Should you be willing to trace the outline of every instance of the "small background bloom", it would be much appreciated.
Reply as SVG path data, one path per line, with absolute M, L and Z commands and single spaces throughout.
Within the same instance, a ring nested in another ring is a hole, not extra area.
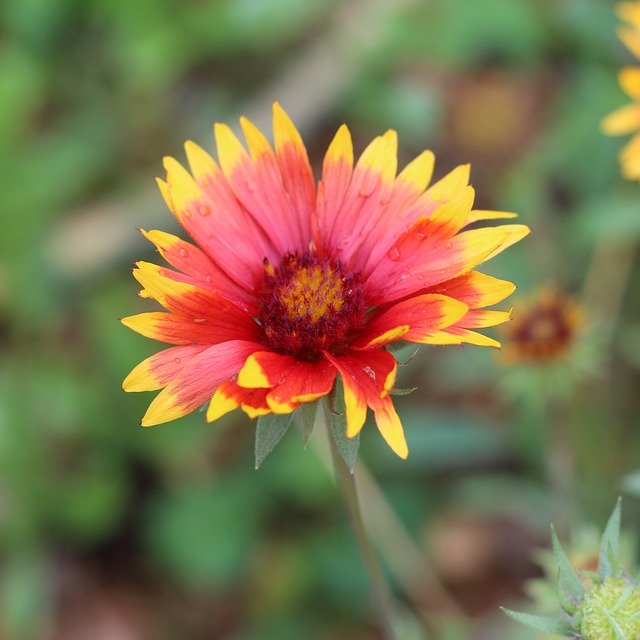
M 594 262 L 594 247 L 603 241 L 627 245 L 640 239 L 638 182 L 621 180 L 617 156 L 621 142 L 600 132 L 600 119 L 626 103 L 616 74 L 637 61 L 614 33 L 628 24 L 603 0 L 374 1 L 140 0 L 131 3 L 114 0 L 4 0 L 0 14 L 0 157 L 2 184 L 0 270 L 0 637 L 23 640 L 247 638 L 370 639 L 372 625 L 364 573 L 330 477 L 294 432 L 286 435 L 258 472 L 253 472 L 253 424 L 238 410 L 207 427 L 201 411 L 152 430 L 137 427 L 149 404 L 147 394 L 122 394 L 121 382 L 133 365 L 158 352 L 157 344 L 123 328 L 116 318 L 152 311 L 150 300 L 137 300 L 129 272 L 132 260 L 163 261 L 135 226 L 180 236 L 154 183 L 164 155 L 181 156 L 183 140 L 210 141 L 212 120 L 235 123 L 242 113 L 269 133 L 273 100 L 281 100 L 303 135 L 314 174 L 320 175 L 324 153 L 337 129 L 347 121 L 357 152 L 387 128 L 399 132 L 399 167 L 429 147 L 437 157 L 434 181 L 464 162 L 471 162 L 476 209 L 515 211 L 534 232 L 526 241 L 483 264 L 480 270 L 532 292 L 542 282 L 564 282 L 581 302 L 602 356 L 597 372 L 572 388 L 569 414 L 574 425 L 575 489 L 570 506 L 578 521 L 605 522 L 622 476 L 638 469 L 637 384 L 640 362 L 639 264 L 630 256 L 628 278 L 619 272 L 625 253 L 617 249 Z M 379 481 L 387 508 L 376 537 L 402 601 L 431 603 L 435 628 L 446 638 L 512 637 L 495 607 L 521 595 L 523 580 L 537 573 L 529 551 L 547 543 L 551 503 L 544 467 L 547 449 L 536 447 L 546 391 L 522 384 L 515 402 L 494 349 L 465 346 L 426 347 L 398 373 L 398 385 L 419 390 L 395 399 L 411 449 L 408 460 L 395 459 L 371 422 L 363 433 L 360 458 Z M 422 546 L 438 549 L 437 581 Z M 476 98 L 497 106 L 474 113 Z M 624 508 L 632 525 L 636 506 L 629 498 Z M 409 361 L 413 350 L 404 348 L 397 360 Z

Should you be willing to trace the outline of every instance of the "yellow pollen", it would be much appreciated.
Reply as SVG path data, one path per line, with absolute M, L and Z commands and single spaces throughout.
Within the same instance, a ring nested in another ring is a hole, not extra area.
M 301 267 L 291 280 L 285 285 L 281 287 L 277 294 L 284 307 L 288 318 L 292 320 L 299 318 L 306 318 L 312 323 L 316 323 L 329 313 L 338 312 L 342 307 L 344 302 L 342 281 L 333 268 L 323 268 L 319 266 Z

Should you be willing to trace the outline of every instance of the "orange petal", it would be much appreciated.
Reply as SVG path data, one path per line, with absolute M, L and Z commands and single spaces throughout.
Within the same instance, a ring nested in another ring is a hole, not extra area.
M 186 346 L 170 347 L 147 358 L 137 365 L 123 381 L 123 389 L 127 392 L 153 391 L 164 387 L 180 372 L 191 359 L 205 350 L 208 345 L 198 345 L 194 346 Z
M 398 336 L 405 340 L 420 343 L 429 343 L 432 336 L 437 339 L 440 329 L 452 325 L 463 317 L 468 310 L 467 305 L 453 298 L 438 294 L 425 294 L 397 303 L 369 322 L 362 335 L 354 345 L 355 349 L 369 349 L 381 346 L 398 338 L 393 333 L 395 328 L 405 326 L 409 328 Z
M 185 365 L 151 403 L 142 421 L 142 426 L 152 426 L 182 417 L 199 407 L 206 401 L 212 397 L 216 389 L 223 383 L 231 379 L 237 372 L 249 355 L 262 347 L 257 343 L 235 340 L 210 346 L 189 360 Z
M 214 394 L 208 407 L 206 415 L 207 422 L 213 422 L 227 413 L 239 407 L 241 407 L 250 418 L 254 418 L 272 412 L 266 401 L 267 390 L 261 389 L 247 389 L 239 386 L 234 380 L 221 384 Z
M 382 350 L 374 350 L 366 352 L 351 352 L 338 356 L 326 352 L 325 356 L 338 370 L 343 380 L 347 425 L 347 437 L 353 437 L 361 430 L 366 418 L 367 405 L 373 408 L 380 407 L 382 398 L 386 397 L 393 386 L 397 370 L 397 364 L 394 357 L 389 352 Z
M 408 448 L 401 422 L 396 412 L 392 401 L 389 397 L 385 397 L 374 409 L 376 424 L 382 436 L 389 446 L 400 458 L 405 459 L 408 457 Z
M 331 363 L 325 360 L 320 360 L 316 362 L 297 361 L 290 367 L 281 371 L 279 383 L 268 393 L 267 398 L 268 405 L 274 413 L 289 413 L 302 403 L 315 401 L 319 398 L 328 394 L 332 389 L 336 374 L 336 369 Z
M 490 276 L 476 271 L 472 271 L 461 276 L 448 280 L 429 289 L 429 292 L 438 293 L 460 300 L 473 309 L 489 306 L 500 302 L 513 293 L 516 287 L 513 283 Z

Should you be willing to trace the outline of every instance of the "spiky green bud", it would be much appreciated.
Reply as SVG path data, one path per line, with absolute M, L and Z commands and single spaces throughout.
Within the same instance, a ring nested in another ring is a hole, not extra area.
M 601 539 L 597 573 L 589 570 L 576 571 L 571 565 L 552 527 L 553 552 L 558 570 L 556 596 L 560 606 L 557 617 L 540 616 L 504 610 L 507 615 L 531 628 L 567 638 L 583 640 L 640 640 L 640 579 L 632 580 L 624 570 L 620 557 L 620 531 L 621 509 L 619 500 L 606 526 Z

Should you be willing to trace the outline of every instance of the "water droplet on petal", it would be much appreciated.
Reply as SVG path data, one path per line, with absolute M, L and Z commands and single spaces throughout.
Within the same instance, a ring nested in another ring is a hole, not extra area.
M 393 246 L 388 252 L 387 254 L 390 260 L 394 261 L 398 261 L 400 259 L 401 255 L 400 250 L 395 246 Z
M 426 233 L 418 231 L 414 232 L 414 237 L 419 241 L 426 239 L 427 235 Z
M 444 244 L 446 249 L 451 249 L 452 247 L 452 242 L 448 242 Z
M 176 364 L 180 364 L 181 360 L 179 357 L 176 357 L 174 360 Z
M 211 214 L 211 210 L 209 206 L 205 205 L 199 205 L 198 208 L 198 213 L 202 216 L 207 216 Z
M 206 321 L 206 319 L 204 318 L 194 318 L 194 322 L 200 324 L 205 323 Z
M 184 248 L 180 248 L 179 250 L 179 254 L 182 258 L 186 258 L 188 255 L 188 251 Z
M 376 380 L 376 373 L 371 367 L 367 366 L 363 368 L 363 370 L 372 380 Z
M 213 282 L 213 278 L 211 274 L 207 274 L 205 278 L 207 283 L 212 284 Z

